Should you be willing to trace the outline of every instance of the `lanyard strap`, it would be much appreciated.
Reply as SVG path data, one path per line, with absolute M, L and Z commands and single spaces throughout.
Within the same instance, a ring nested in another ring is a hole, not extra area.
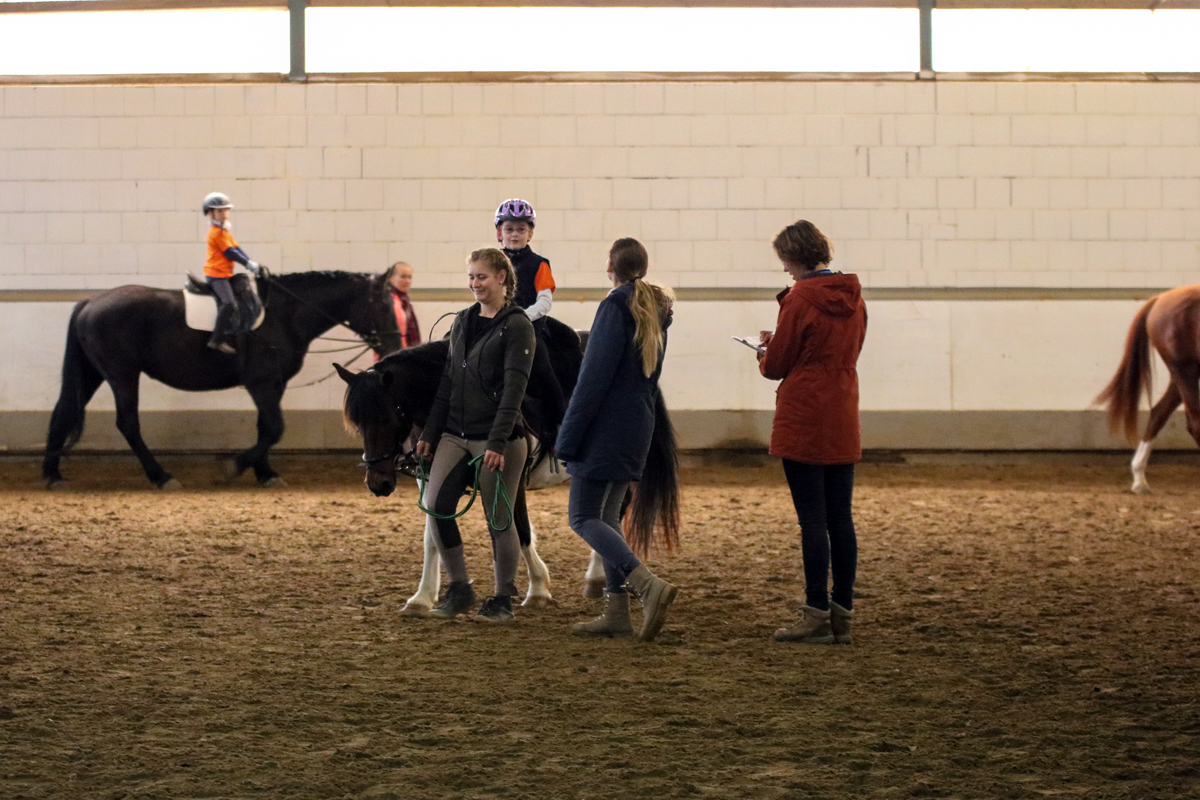
M 471 459 L 467 465 L 475 467 L 475 471 L 470 500 L 462 510 L 455 513 L 440 514 L 425 506 L 423 500 L 424 491 L 428 483 L 428 474 L 424 457 L 418 457 L 417 470 L 420 489 L 416 505 L 421 511 L 437 520 L 454 520 L 464 515 L 471 508 L 480 492 L 483 463 L 483 454 Z M 504 531 L 513 524 L 513 506 L 501 473 L 496 476 L 496 490 L 494 494 L 491 509 L 484 508 L 485 517 L 491 530 Z M 502 498 L 507 511 L 508 519 L 503 526 L 496 524 L 496 518 Z

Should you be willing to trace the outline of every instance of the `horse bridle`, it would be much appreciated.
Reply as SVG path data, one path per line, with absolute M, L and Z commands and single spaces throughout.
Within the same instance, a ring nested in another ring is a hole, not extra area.
M 365 335 L 355 331 L 348 321 L 338 319 L 290 290 L 276 279 L 266 268 L 262 267 L 261 278 L 267 282 L 273 289 L 277 289 L 288 295 L 294 300 L 301 305 L 339 326 L 344 327 L 360 339 L 367 348 L 374 349 L 382 344 L 380 332 L 373 313 L 367 313 L 371 331 Z M 375 311 L 375 296 L 383 299 L 383 290 L 373 275 L 366 276 L 372 282 L 371 291 L 372 298 L 369 307 L 369 311 Z M 339 342 L 346 341 L 335 339 L 331 340 L 322 336 L 316 338 Z M 269 297 L 263 300 L 264 308 L 268 307 Z M 336 351 L 318 351 L 322 352 L 338 352 Z
M 400 432 L 403 427 L 402 421 L 409 421 L 409 432 L 412 428 L 412 423 L 399 404 L 395 404 L 392 409 L 399 419 L 397 426 L 397 438 L 390 449 L 384 454 L 379 456 L 368 456 L 365 449 L 358 467 L 366 469 L 370 469 L 375 466 L 390 459 L 396 459 L 396 468 L 398 472 L 401 457 L 410 455 L 413 451 L 404 452 L 402 442 L 408 437 Z

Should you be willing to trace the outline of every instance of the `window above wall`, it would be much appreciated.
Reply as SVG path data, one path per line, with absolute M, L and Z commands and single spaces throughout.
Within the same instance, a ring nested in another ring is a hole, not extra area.
M 235 9 L 213 8 L 209 9 L 156 10 L 70 11 L 42 13 L 0 13 L 0 75 L 69 75 L 285 73 L 289 70 L 289 16 L 286 9 L 264 8 Z
M 1071 73 L 1200 72 L 1200 10 L 1171 8 L 1149 9 L 933 9 L 933 67 L 940 72 L 1014 72 Z
M 1117 73 L 1129 79 L 1200 79 L 1200 0 L 936 0 L 893 0 L 776 0 L 773 7 L 749 7 L 757 0 L 642 0 L 645 8 L 622 5 L 639 0 L 515 0 L 449 0 L 430 6 L 423 0 L 0 0 L 0 81 L 105 80 L 109 75 L 164 80 L 455 80 L 607 80 L 902 79 L 1025 79 Z
M 414 7 L 410 8 L 309 8 L 307 15 L 307 59 L 311 72 L 574 72 L 914 72 L 919 68 L 918 15 L 916 8 L 712 8 Z

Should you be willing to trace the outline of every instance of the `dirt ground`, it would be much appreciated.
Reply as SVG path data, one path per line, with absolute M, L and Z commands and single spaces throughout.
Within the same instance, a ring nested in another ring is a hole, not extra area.
M 685 472 L 683 551 L 654 559 L 653 568 L 684 587 L 659 642 L 585 641 L 568 635 L 569 626 L 598 608 L 579 594 L 586 547 L 567 529 L 565 488 L 533 493 L 529 501 L 559 605 L 543 610 L 521 609 L 512 628 L 406 619 L 397 613 L 420 575 L 420 526 L 411 485 L 387 500 L 369 496 L 349 456 L 278 458 L 290 489 L 218 486 L 216 462 L 164 458 L 188 490 L 161 494 L 146 487 L 133 459 L 71 459 L 72 492 L 45 493 L 31 460 L 0 461 L 0 798 L 575 798 L 720 797 L 1194 798 L 1200 795 L 1200 514 L 1197 465 L 1151 465 L 1152 496 L 1132 497 L 1121 464 L 996 466 L 865 464 L 859 468 L 856 507 L 860 555 L 854 646 L 776 645 L 770 633 L 791 618 L 801 591 L 799 535 L 778 464 L 692 468 Z M 472 511 L 464 528 L 473 573 L 486 589 L 490 566 L 480 515 Z

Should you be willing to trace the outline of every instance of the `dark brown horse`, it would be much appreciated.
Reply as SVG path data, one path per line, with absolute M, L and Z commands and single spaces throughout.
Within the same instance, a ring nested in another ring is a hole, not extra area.
M 1185 409 L 1187 429 L 1200 446 L 1200 285 L 1189 285 L 1170 290 L 1148 300 L 1135 316 L 1128 334 L 1123 358 L 1113 379 L 1094 401 L 1099 405 L 1107 406 L 1110 433 L 1122 433 L 1131 444 L 1138 443 L 1131 465 L 1133 477 L 1132 492 L 1141 494 L 1149 491 L 1145 475 L 1153 441 L 1181 402 Z M 1170 383 L 1162 397 L 1153 404 L 1151 380 L 1152 375 L 1151 344 L 1163 359 L 1169 372 Z M 1138 441 L 1138 408 L 1142 391 L 1152 405 L 1147 427 Z
M 372 370 L 356 373 L 337 367 L 347 385 L 343 409 L 347 429 L 363 436 L 367 486 L 378 496 L 390 495 L 396 486 L 396 465 L 412 428 L 424 426 L 432 406 L 448 351 L 448 342 L 441 340 L 397 353 L 379 362 Z M 635 492 L 626 525 L 632 546 L 642 554 L 655 543 L 655 532 L 669 549 L 677 542 L 679 524 L 676 437 L 660 393 L 656 406 L 656 423 L 644 475 Z M 547 318 L 547 335 L 539 340 L 539 350 L 530 377 L 522 414 L 545 451 L 561 420 L 582 362 L 582 343 L 574 331 L 552 318 Z M 527 511 L 524 492 L 530 483 L 528 474 L 513 502 L 514 521 L 530 579 L 525 605 L 541 605 L 551 600 L 548 570 L 536 552 L 536 539 Z M 439 558 L 432 521 L 427 519 L 425 530 L 425 562 L 418 591 L 406 602 L 405 614 L 423 615 L 436 601 L 440 581 Z M 585 580 L 585 596 L 600 597 L 604 579 L 602 561 L 594 553 Z M 531 465 L 539 462 L 531 455 Z M 567 477 L 562 472 L 558 484 Z
M 148 479 L 160 488 L 178 488 L 178 483 L 158 462 L 142 439 L 138 414 L 139 375 L 143 373 L 173 388 L 189 391 L 205 391 L 245 386 L 258 410 L 258 440 L 254 446 L 237 455 L 226 470 L 232 479 L 251 467 L 260 485 L 279 485 L 282 481 L 269 464 L 268 451 L 283 435 L 284 425 L 280 402 L 288 381 L 300 371 L 311 341 L 338 325 L 348 328 L 381 354 L 397 348 L 399 336 L 382 276 L 343 272 L 306 272 L 260 278 L 258 287 L 267 312 L 259 329 L 239 337 L 237 354 L 228 355 L 207 347 L 208 333 L 187 328 L 182 292 L 132 285 L 104 291 L 76 306 L 69 322 L 62 374 L 62 388 L 49 425 L 43 471 L 48 488 L 61 486 L 60 459 L 82 435 L 86 406 L 102 382 L 108 381 L 115 397 L 118 428 L 139 459 Z

